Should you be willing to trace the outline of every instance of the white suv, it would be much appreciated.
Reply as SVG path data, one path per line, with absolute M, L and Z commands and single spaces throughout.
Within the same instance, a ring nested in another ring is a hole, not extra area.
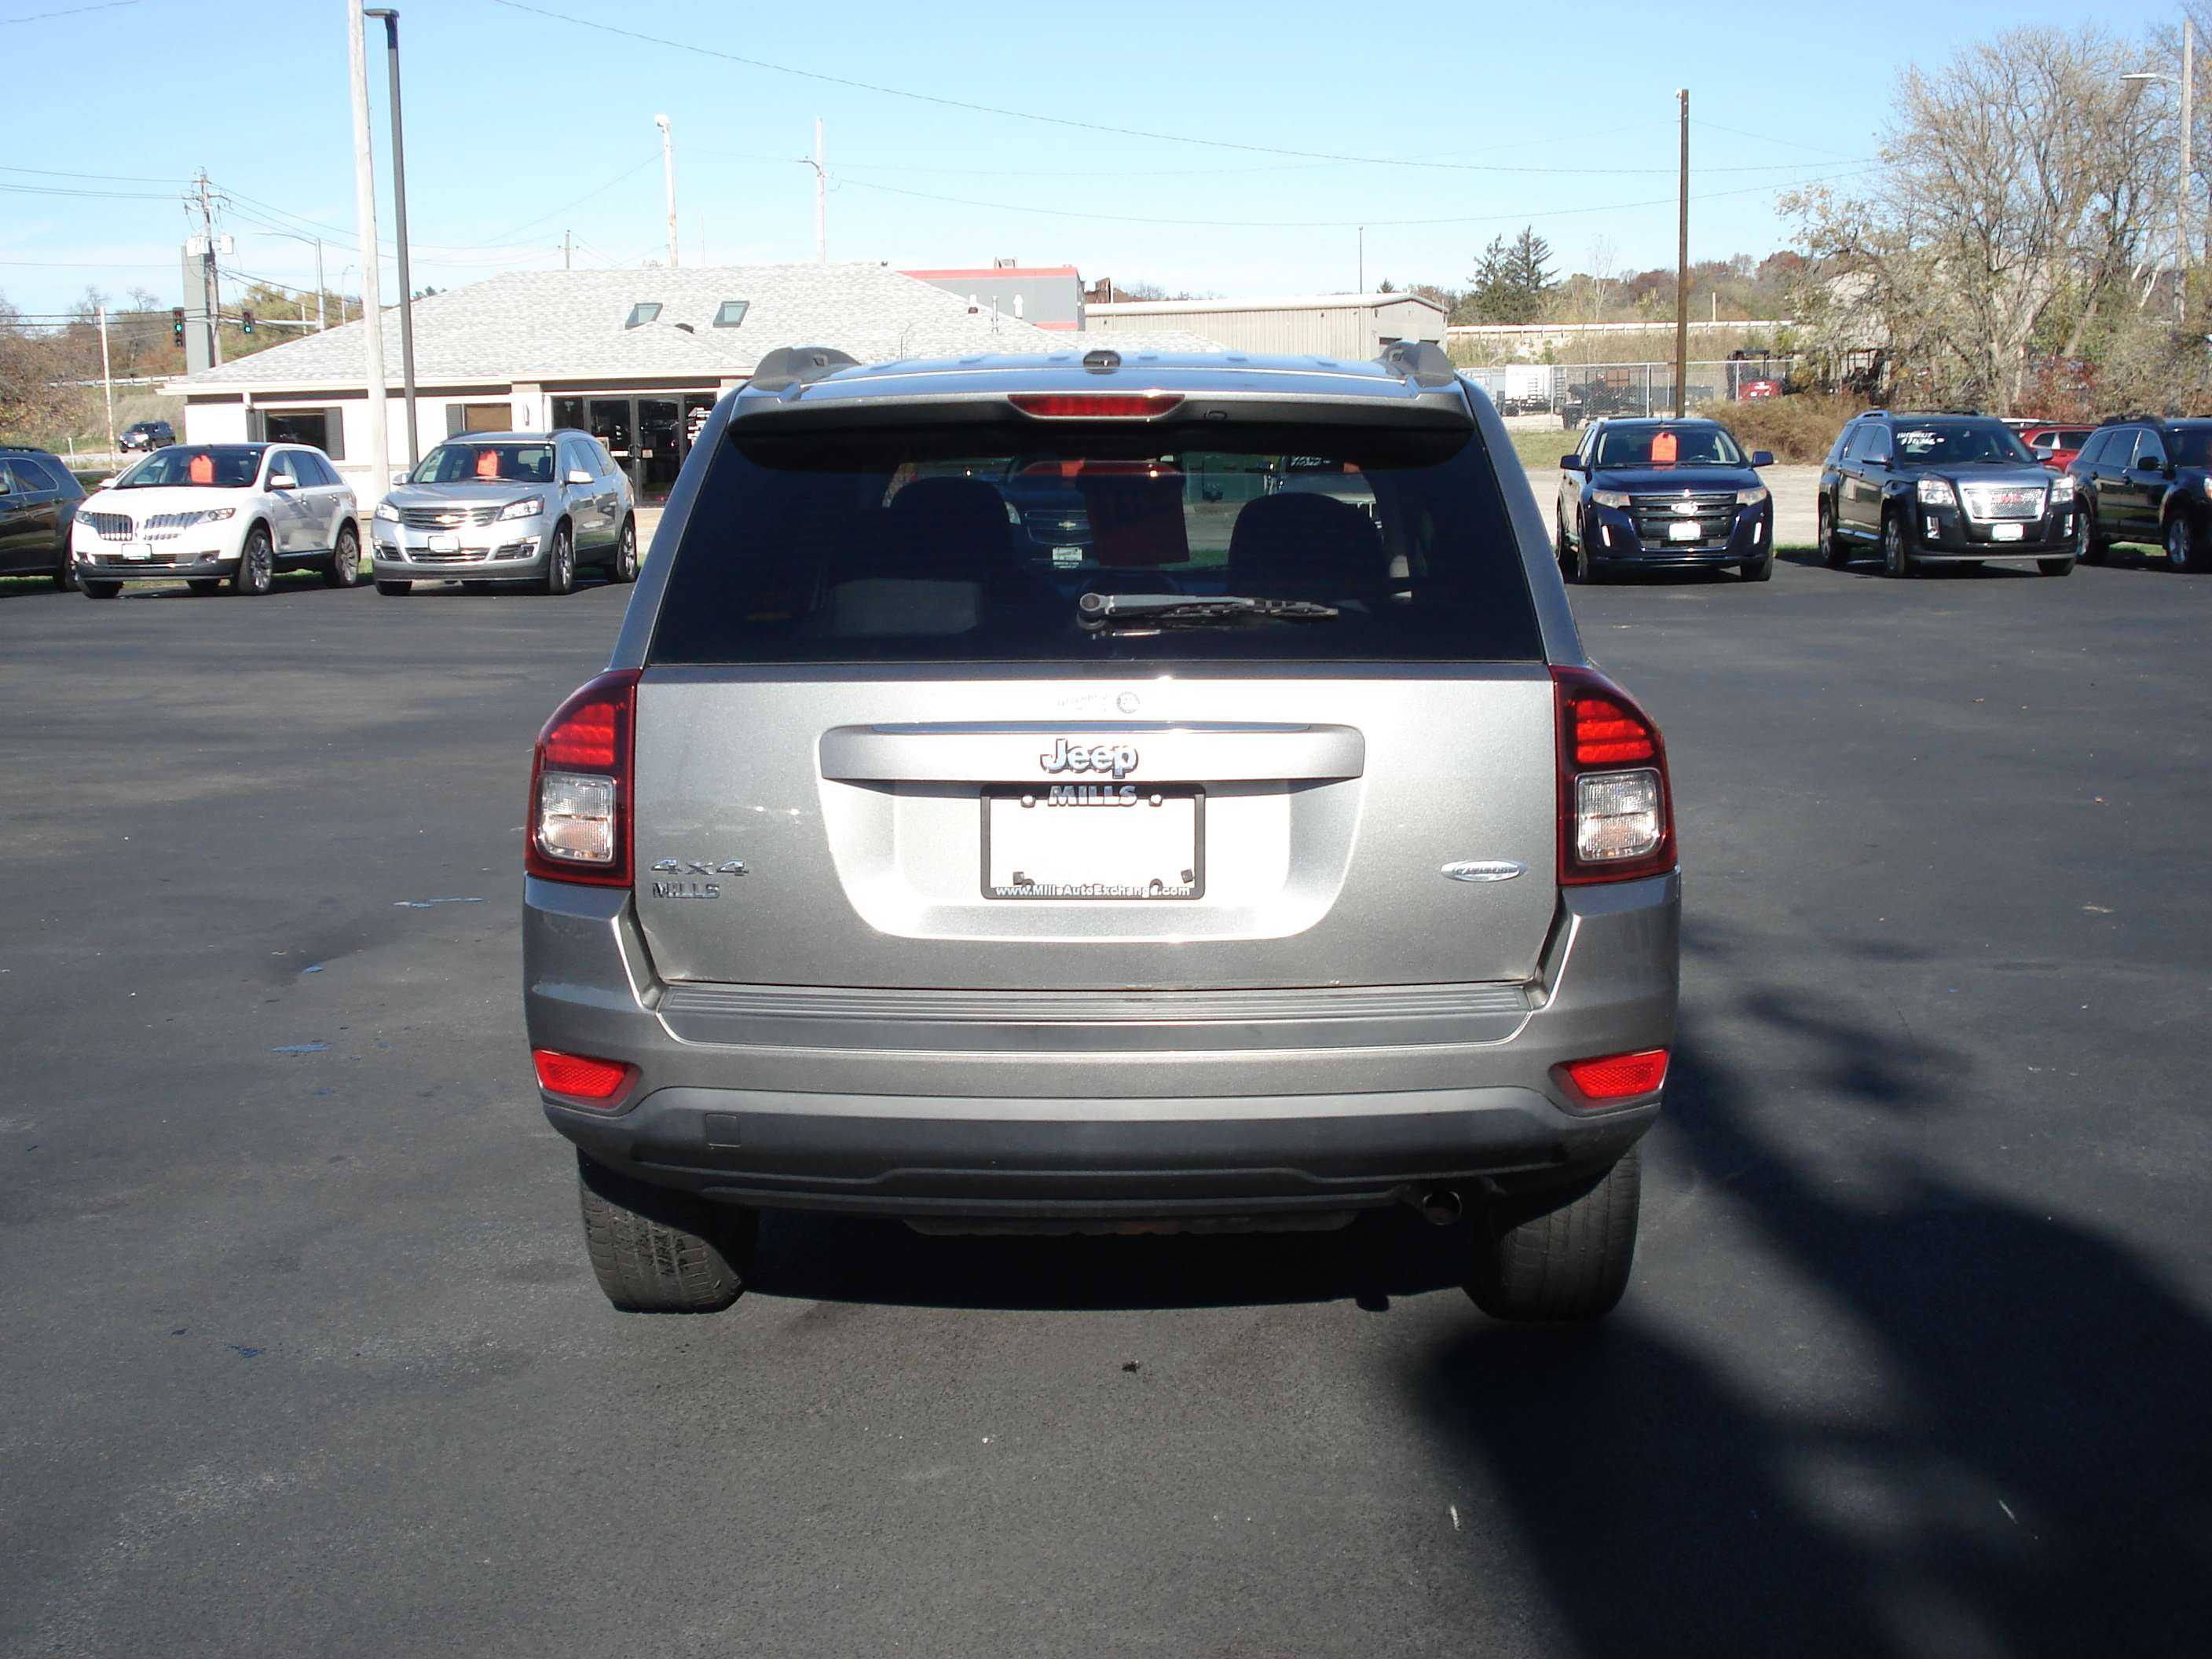
M 100 489 L 78 512 L 72 536 L 72 563 L 85 593 L 94 599 L 113 599 L 126 581 L 184 580 L 195 592 L 214 592 L 227 576 L 234 593 L 265 594 L 278 568 L 316 566 L 331 587 L 353 586 L 361 578 L 361 547 L 354 494 L 319 450 L 302 446 L 244 443 L 167 447 L 153 452 Z

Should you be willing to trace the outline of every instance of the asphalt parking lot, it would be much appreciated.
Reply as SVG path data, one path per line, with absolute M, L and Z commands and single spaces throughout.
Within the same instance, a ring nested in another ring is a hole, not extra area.
M 0 584 L 9 845 L 0 904 L 0 1653 L 35 1654 L 1583 1655 L 1984 1656 L 2199 1651 L 2212 1620 L 2212 1131 L 2205 1111 L 2212 908 L 2205 859 L 2212 584 L 2140 559 L 2057 580 L 1990 570 L 1898 583 L 1796 559 L 1760 587 L 1719 577 L 1577 590 L 1589 644 L 1662 721 L 1673 754 L 1687 882 L 1685 1022 L 1668 1117 L 1649 1142 L 1642 1255 L 1626 1304 L 1593 1332 L 1517 1331 L 1486 1322 L 1453 1283 L 1462 1236 L 1394 1215 L 1321 1237 L 922 1239 L 891 1224 L 773 1217 L 747 1296 L 709 1319 L 617 1316 L 586 1270 L 568 1149 L 539 1119 L 520 1030 L 516 927 L 529 739 L 557 697 L 603 660 L 627 592 L 595 585 L 565 600 L 427 592 L 400 602 L 288 581 L 264 601 L 131 595 L 113 605 Z

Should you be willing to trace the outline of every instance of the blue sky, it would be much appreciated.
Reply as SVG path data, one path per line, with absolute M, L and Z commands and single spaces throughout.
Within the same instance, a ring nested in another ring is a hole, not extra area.
M 483 0 L 415 0 L 401 6 L 415 284 L 451 287 L 511 267 L 557 267 L 563 229 L 574 232 L 580 265 L 635 264 L 667 252 L 656 112 L 674 124 L 682 260 L 725 264 L 812 258 L 811 122 L 827 123 L 830 256 L 919 266 L 1075 263 L 1086 276 L 1249 295 L 1350 289 L 1364 222 L 1366 280 L 1463 282 L 1484 242 L 1529 222 L 1553 241 L 1561 269 L 1589 268 L 1604 244 L 1617 270 L 1672 262 L 1675 88 L 1692 90 L 1693 258 L 1786 246 L 1773 196 L 1789 182 L 1849 174 L 1872 155 L 1896 70 L 2005 27 L 2076 27 L 2078 4 L 1863 2 L 1849 8 L 1587 3 L 1576 6 L 1120 3 L 1113 8 L 718 3 L 530 0 L 537 7 L 708 50 L 684 51 Z M 323 235 L 332 286 L 356 252 L 343 0 L 283 0 L 247 7 L 190 0 L 0 0 L 0 51 L 11 66 L 0 137 L 0 290 L 25 312 L 58 311 L 92 282 L 118 297 L 137 283 L 175 303 L 183 183 L 202 167 L 229 196 L 237 273 L 310 283 L 313 252 L 274 231 Z M 926 101 L 735 62 L 710 52 L 981 106 L 1169 136 L 1136 137 Z M 392 236 L 380 27 L 370 25 L 384 238 Z M 2172 7 L 2117 3 L 2100 9 L 2107 27 L 2131 33 L 2175 19 Z M 1285 151 L 1451 163 L 1422 167 L 1312 159 Z

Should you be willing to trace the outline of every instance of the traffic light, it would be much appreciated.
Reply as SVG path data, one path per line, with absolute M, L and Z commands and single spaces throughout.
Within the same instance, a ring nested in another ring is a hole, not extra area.
M 241 308 L 241 328 L 244 335 L 250 337 L 254 334 L 254 313 L 251 308 Z
M 185 343 L 185 311 L 180 305 L 172 308 L 171 313 L 173 328 L 173 343 L 180 347 Z

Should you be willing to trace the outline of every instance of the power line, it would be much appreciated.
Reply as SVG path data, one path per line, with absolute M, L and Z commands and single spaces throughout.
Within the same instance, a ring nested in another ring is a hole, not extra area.
M 630 177 L 660 161 L 659 152 L 656 150 L 636 164 L 625 169 L 602 185 L 576 198 L 499 234 L 501 239 L 511 237 L 544 222 L 571 209 L 595 198 Z
M 152 183 L 182 188 L 192 183 L 189 179 L 138 175 L 121 175 L 28 167 L 10 164 L 0 164 L 0 172 L 26 173 L 38 176 L 94 179 L 115 182 Z
M 1693 118 L 1692 125 L 1739 137 L 1803 149 L 1837 159 L 1863 162 L 1869 158 L 1850 156 L 1846 153 L 1773 135 L 1757 133 L 1699 118 Z M 1702 167 L 1700 171 L 1714 170 Z
M 1129 127 L 979 103 L 806 70 L 636 31 L 529 4 L 521 0 L 492 0 L 501 7 L 627 39 L 790 76 L 959 110 L 1114 136 L 1323 162 L 1342 162 L 1443 171 L 1480 172 L 1498 170 L 1482 164 L 1408 157 L 1313 151 Z
M 0 20 L 0 27 L 25 24 L 117 9 L 143 3 L 143 0 L 99 0 L 95 3 Z
M 1411 228 L 1519 222 L 1675 204 L 1675 197 L 1565 208 L 1550 208 L 1472 216 L 1392 220 L 1371 216 L 1339 221 L 1275 221 L 1169 218 L 1151 215 L 1121 215 L 963 198 L 847 179 L 844 183 L 859 188 L 945 204 L 1022 214 L 1126 223 L 1231 228 L 1304 229 L 1371 228 Z M 1693 195 L 1692 201 L 1767 191 L 1778 187 L 1771 185 L 1756 185 Z M 1814 183 L 1855 176 L 1869 169 L 1861 168 L 1796 182 Z

